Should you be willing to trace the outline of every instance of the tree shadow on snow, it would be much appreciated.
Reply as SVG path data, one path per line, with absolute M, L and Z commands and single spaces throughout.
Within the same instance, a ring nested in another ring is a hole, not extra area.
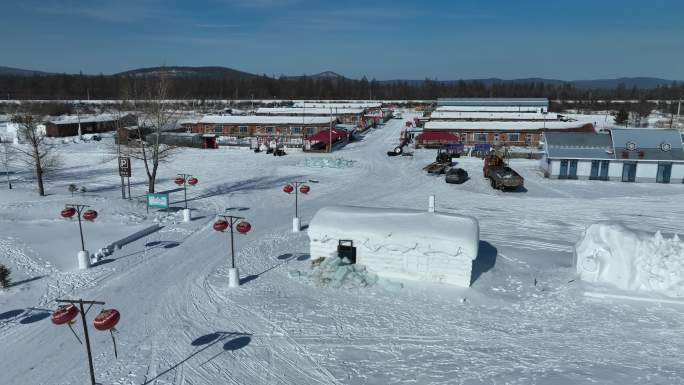
M 188 201 L 192 201 L 216 196 L 225 195 L 235 192 L 259 190 L 267 190 L 281 185 L 290 181 L 302 178 L 301 174 L 300 176 L 291 176 L 276 178 L 268 178 L 258 177 L 237 182 L 227 183 L 215 186 L 209 189 L 205 189 L 201 194 L 188 199 Z M 178 202 L 173 202 L 170 204 L 177 203 Z
M 483 274 L 493 268 L 496 262 L 498 251 L 495 247 L 488 242 L 484 241 L 480 241 L 479 244 L 477 258 L 473 262 L 471 278 L 471 285 Z
M 195 351 L 182 360 L 171 366 L 154 377 L 149 379 L 146 378 L 144 383 L 141 385 L 145 385 L 153 383 L 158 379 L 180 366 L 189 360 L 223 340 L 229 337 L 236 336 L 244 336 L 235 339 L 244 338 L 252 334 L 235 332 L 215 332 L 204 335 L 197 338 L 191 342 L 191 346 L 198 346 L 207 345 Z M 224 351 L 217 354 L 205 362 L 205 363 L 216 357 Z
M 34 281 L 39 280 L 45 277 L 45 275 L 40 275 L 42 276 L 38 276 L 30 278 L 29 278 L 19 281 L 12 282 L 9 286 L 11 287 L 18 286 L 22 284 Z
M 13 310 L 2 313 L 0 313 L 0 320 L 12 319 L 24 313 L 25 309 L 15 309 L 17 310 Z
M 250 275 L 240 278 L 240 285 L 243 285 L 249 282 L 258 278 L 260 276 L 256 274 L 251 274 L 253 275 Z
M 30 324 L 36 322 L 38 322 L 47 318 L 51 316 L 49 312 L 40 312 L 26 317 L 21 320 L 20 321 L 21 324 Z

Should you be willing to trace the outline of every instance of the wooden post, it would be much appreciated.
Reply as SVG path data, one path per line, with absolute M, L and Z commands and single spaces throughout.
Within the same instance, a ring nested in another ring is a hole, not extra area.
M 83 326 L 85 343 L 86 347 L 88 362 L 89 369 L 90 375 L 91 385 L 96 385 L 93 362 L 92 361 L 92 354 L 90 345 L 88 329 L 86 321 L 86 315 L 92 305 L 104 305 L 104 302 L 96 301 L 89 301 L 80 299 L 76 300 L 64 299 L 57 299 L 56 302 L 61 303 L 69 303 L 73 305 L 78 304 L 80 308 L 80 312 Z M 84 304 L 89 304 L 88 309 L 84 309 Z

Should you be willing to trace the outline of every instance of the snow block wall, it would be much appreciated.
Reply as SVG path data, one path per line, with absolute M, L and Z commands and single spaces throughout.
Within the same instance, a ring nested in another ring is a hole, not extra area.
M 667 240 L 658 232 L 651 234 L 632 230 L 619 223 L 609 222 L 591 224 L 584 232 L 580 240 L 575 247 L 575 265 L 580 278 L 585 281 L 607 283 L 624 290 L 642 291 L 652 291 L 675 297 L 684 297 L 684 244 L 676 234 Z
M 309 224 L 310 252 L 312 259 L 323 257 L 337 257 L 338 240 L 352 240 L 356 249 L 357 263 L 364 265 L 371 271 L 383 277 L 419 280 L 451 284 L 466 287 L 470 286 L 472 266 L 472 261 L 477 257 L 479 240 L 479 224 L 476 218 L 452 214 L 400 209 L 388 209 L 342 206 L 333 206 L 320 209 Z

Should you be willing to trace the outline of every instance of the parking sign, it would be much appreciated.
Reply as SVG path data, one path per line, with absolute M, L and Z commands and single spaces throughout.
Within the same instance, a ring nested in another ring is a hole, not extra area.
M 131 165 L 130 158 L 128 157 L 119 157 L 118 161 L 119 167 L 119 175 L 122 177 L 130 177 L 131 175 Z

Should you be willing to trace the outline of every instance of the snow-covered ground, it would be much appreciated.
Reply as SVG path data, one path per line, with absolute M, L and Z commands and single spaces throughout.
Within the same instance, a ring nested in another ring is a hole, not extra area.
M 87 384 L 86 352 L 67 328 L 53 325 L 48 318 L 59 297 L 101 300 L 121 311 L 122 319 L 117 327 L 118 359 L 114 358 L 110 336 L 90 326 L 96 377 L 101 384 L 619 384 L 679 384 L 684 376 L 684 305 L 598 299 L 585 296 L 585 292 L 633 295 L 612 287 L 579 281 L 572 263 L 574 245 L 588 225 L 601 220 L 619 221 L 637 230 L 662 233 L 666 238 L 684 229 L 684 185 L 628 184 L 617 182 L 544 180 L 535 160 L 513 160 L 511 165 L 525 177 L 526 192 L 495 192 L 481 176 L 481 159 L 461 158 L 459 163 L 472 177 L 464 185 L 451 185 L 422 171 L 423 166 L 434 160 L 435 150 L 417 150 L 414 157 L 388 157 L 385 152 L 396 145 L 405 121 L 396 119 L 331 155 L 294 152 L 282 158 L 244 150 L 184 150 L 160 170 L 158 190 L 176 190 L 172 180 L 176 172 L 193 173 L 201 182 L 188 193 L 195 221 L 182 224 L 179 213 L 146 212 L 142 199 L 146 186 L 141 164 L 133 163 L 133 201 L 121 200 L 115 161 L 104 154 L 111 141 L 60 144 L 65 165 L 47 184 L 48 197 L 38 198 L 24 173 L 12 191 L 0 189 L 0 261 L 10 266 L 15 285 L 0 292 L 0 382 L 10 384 Z M 318 209 L 331 204 L 426 209 L 428 195 L 436 194 L 438 211 L 474 216 L 479 220 L 481 241 L 471 288 L 405 281 L 355 288 L 317 287 L 291 273 L 310 268 L 307 232 L 291 233 L 294 197 L 282 193 L 282 185 L 292 180 L 314 180 L 309 196 L 300 196 L 300 214 L 305 225 Z M 86 247 L 93 251 L 159 221 L 163 229 L 129 244 L 88 271 L 77 271 L 78 224 L 58 217 L 65 203 L 85 202 L 101 213 L 94 223 L 85 224 Z M 229 238 L 211 229 L 215 214 L 227 211 L 246 217 L 253 231 L 236 239 L 237 262 L 244 284 L 235 289 L 228 288 Z M 71 197 L 67 185 L 86 185 L 88 192 Z M 173 192 L 171 201 L 179 208 L 183 193 Z M 89 322 L 100 309 L 96 307 L 88 314 Z

